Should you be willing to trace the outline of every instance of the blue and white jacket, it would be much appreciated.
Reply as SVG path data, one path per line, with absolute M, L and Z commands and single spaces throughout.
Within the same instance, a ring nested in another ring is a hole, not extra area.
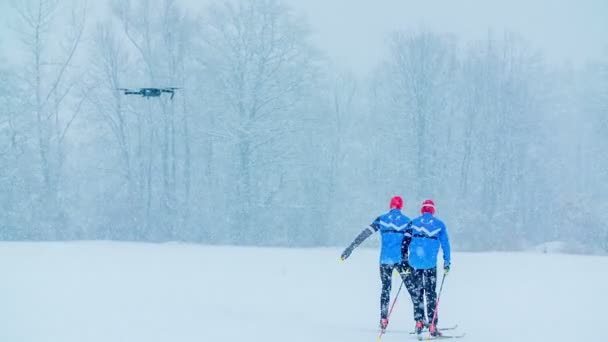
M 372 224 L 360 233 L 342 255 L 348 257 L 354 248 L 360 245 L 366 239 L 374 233 L 379 231 L 381 235 L 381 241 L 380 264 L 397 264 L 402 263 L 403 259 L 404 251 L 405 234 L 410 223 L 410 219 L 398 209 L 391 209 L 391 210 L 375 219 Z
M 443 252 L 444 266 L 450 264 L 451 260 L 450 246 L 447 228 L 443 222 L 429 213 L 424 213 L 423 215 L 414 219 L 408 228 L 406 234 L 411 236 L 411 241 L 408 247 L 408 261 L 411 268 L 418 269 L 428 269 L 437 267 L 437 258 L 440 246 Z

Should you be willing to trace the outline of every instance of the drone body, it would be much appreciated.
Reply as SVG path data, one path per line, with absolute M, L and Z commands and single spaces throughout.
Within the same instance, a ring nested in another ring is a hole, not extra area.
M 162 93 L 171 93 L 170 99 L 173 99 L 174 93 L 175 95 L 175 90 L 180 88 L 170 87 L 167 88 L 136 88 L 134 89 L 118 88 L 118 90 L 123 90 L 125 95 L 140 95 L 145 98 L 156 97 L 160 97 Z

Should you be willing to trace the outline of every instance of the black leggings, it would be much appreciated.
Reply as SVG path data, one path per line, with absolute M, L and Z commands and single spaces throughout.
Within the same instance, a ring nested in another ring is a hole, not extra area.
M 414 320 L 419 321 L 425 321 L 425 299 L 426 299 L 426 311 L 428 320 L 426 321 L 437 324 L 439 318 L 435 316 L 435 321 L 431 322 L 435 313 L 437 293 L 436 294 L 437 276 L 437 271 L 435 267 L 430 269 L 426 269 L 412 270 L 411 276 L 407 277 L 406 286 L 407 287 L 412 299 L 414 311 Z
M 388 312 L 390 299 L 390 295 L 392 284 L 392 275 L 394 268 L 400 273 L 403 280 L 410 293 L 411 293 L 409 286 L 413 286 L 413 284 L 407 280 L 412 276 L 404 277 L 403 274 L 404 270 L 402 264 L 380 264 L 380 275 L 382 286 L 381 294 L 380 299 L 381 318 L 383 319 L 388 317 Z

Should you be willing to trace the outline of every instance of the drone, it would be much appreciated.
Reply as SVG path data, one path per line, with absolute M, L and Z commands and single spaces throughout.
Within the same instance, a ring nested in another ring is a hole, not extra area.
M 123 91 L 125 95 L 140 95 L 146 98 L 155 97 L 159 97 L 163 93 L 171 93 L 170 99 L 173 99 L 175 91 L 180 88 L 172 87 L 165 88 L 138 88 L 134 89 L 120 88 L 117 89 Z

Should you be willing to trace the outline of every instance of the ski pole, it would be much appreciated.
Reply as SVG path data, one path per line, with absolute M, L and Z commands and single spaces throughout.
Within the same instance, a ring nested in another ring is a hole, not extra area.
M 435 308 L 432 321 L 431 320 L 431 325 L 434 325 L 437 318 L 437 314 L 442 290 L 445 278 L 447 274 L 447 273 L 444 272 L 441 283 L 439 292 L 438 293 L 436 301 Z M 431 332 L 429 328 L 429 335 L 427 341 L 430 341 L 431 339 Z
M 388 325 L 388 321 L 390 317 L 397 300 L 398 297 L 402 287 L 404 283 L 404 282 L 402 279 L 400 286 L 396 295 L 391 306 L 387 316 L 387 327 Z M 381 338 L 386 329 L 385 327 L 383 330 L 382 328 L 377 338 L 378 341 L 382 339 Z

